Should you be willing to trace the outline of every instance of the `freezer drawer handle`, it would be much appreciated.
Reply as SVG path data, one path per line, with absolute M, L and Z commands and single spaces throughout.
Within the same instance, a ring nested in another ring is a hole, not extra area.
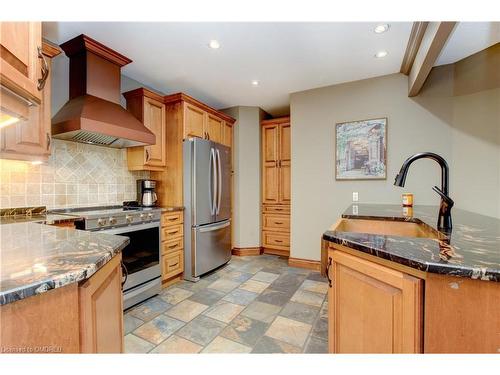
M 229 222 L 216 226 L 215 226 L 208 228 L 203 228 L 199 229 L 200 234 L 201 233 L 208 232 L 224 228 L 229 226 L 230 224 L 230 222 Z

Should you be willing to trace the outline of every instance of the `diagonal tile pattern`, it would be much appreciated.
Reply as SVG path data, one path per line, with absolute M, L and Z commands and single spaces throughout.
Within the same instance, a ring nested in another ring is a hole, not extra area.
M 130 353 L 326 353 L 328 349 L 327 320 L 327 303 L 326 298 L 328 287 L 325 279 L 316 272 L 287 266 L 287 258 L 268 255 L 252 257 L 234 257 L 228 264 L 204 277 L 197 283 L 183 281 L 164 289 L 159 295 L 125 312 L 124 320 L 125 330 L 125 352 Z

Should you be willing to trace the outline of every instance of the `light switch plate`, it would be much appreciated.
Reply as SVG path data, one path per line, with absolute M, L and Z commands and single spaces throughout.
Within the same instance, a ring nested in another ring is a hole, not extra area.
M 352 194 L 352 198 L 353 202 L 357 202 L 359 199 L 359 197 L 358 192 L 353 192 Z

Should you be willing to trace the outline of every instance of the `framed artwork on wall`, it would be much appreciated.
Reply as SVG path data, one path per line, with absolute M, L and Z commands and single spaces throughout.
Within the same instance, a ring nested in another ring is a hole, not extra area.
M 339 123 L 335 125 L 336 158 L 335 165 L 336 180 L 369 180 L 386 179 L 387 155 L 387 118 L 372 119 Z

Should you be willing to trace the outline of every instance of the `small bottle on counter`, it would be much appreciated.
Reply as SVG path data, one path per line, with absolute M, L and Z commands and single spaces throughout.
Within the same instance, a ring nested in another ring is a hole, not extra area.
M 411 193 L 404 193 L 406 194 L 402 194 L 402 203 L 403 207 L 413 207 L 413 194 Z

